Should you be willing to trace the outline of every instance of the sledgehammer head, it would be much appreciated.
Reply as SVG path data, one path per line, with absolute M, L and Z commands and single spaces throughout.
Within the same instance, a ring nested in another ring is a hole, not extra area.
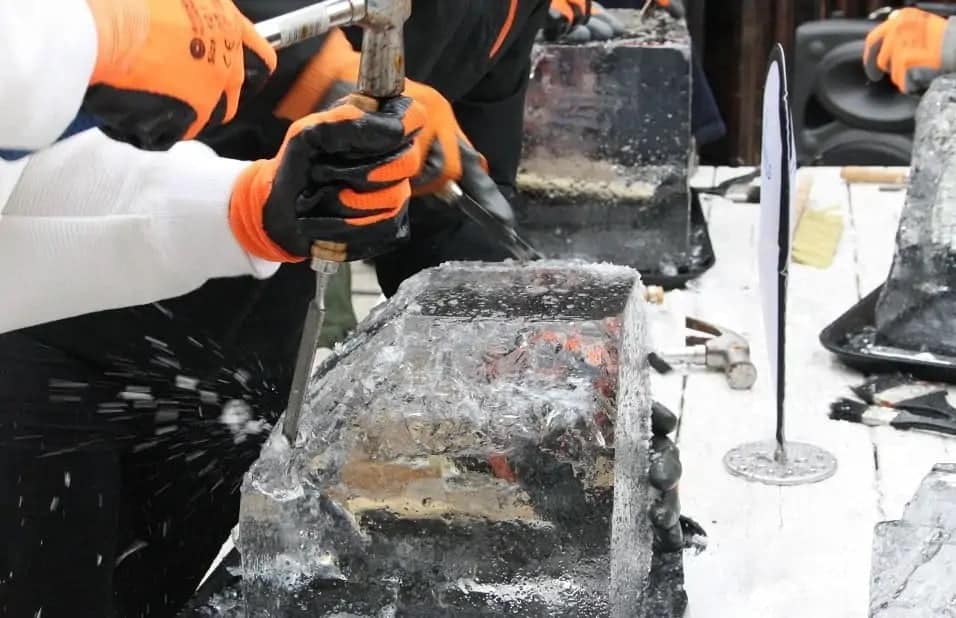
M 411 12 L 411 0 L 365 0 L 365 16 L 357 23 L 365 29 L 362 47 L 360 70 L 357 84 L 359 93 L 377 99 L 384 99 L 398 96 L 404 91 L 405 65 L 403 27 Z

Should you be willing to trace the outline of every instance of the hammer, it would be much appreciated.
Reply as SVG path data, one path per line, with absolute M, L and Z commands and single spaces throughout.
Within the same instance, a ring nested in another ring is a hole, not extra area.
M 326 0 L 256 24 L 256 31 L 276 48 L 286 47 L 304 39 L 321 34 L 336 26 L 355 24 L 365 28 L 357 88 L 357 93 L 349 96 L 349 102 L 366 111 L 374 111 L 378 106 L 378 101 L 400 95 L 404 89 L 405 76 L 403 26 L 411 11 L 410 0 Z M 456 182 L 450 181 L 436 195 L 439 199 L 458 208 L 466 216 L 480 226 L 516 259 L 523 262 L 544 257 L 512 228 L 462 190 Z
M 751 360 L 749 344 L 743 336 L 731 330 L 691 317 L 686 317 L 686 327 L 690 330 L 710 335 L 706 337 L 695 335 L 688 335 L 685 339 L 686 348 L 678 350 L 662 352 L 660 356 L 666 361 L 700 366 L 724 371 L 730 387 L 736 390 L 746 390 L 752 388 L 756 381 L 757 371 Z
M 356 24 L 365 28 L 356 93 L 349 96 L 349 102 L 366 111 L 377 111 L 381 101 L 402 95 L 405 84 L 405 73 L 403 27 L 411 12 L 411 0 L 328 0 L 257 24 L 256 28 L 274 47 L 282 47 L 326 31 L 334 25 Z M 316 275 L 316 289 L 315 296 L 309 306 L 304 324 L 282 432 L 291 445 L 295 443 L 306 389 L 311 374 L 325 313 L 324 296 L 330 279 L 338 269 L 338 263 L 314 257 L 310 264 Z

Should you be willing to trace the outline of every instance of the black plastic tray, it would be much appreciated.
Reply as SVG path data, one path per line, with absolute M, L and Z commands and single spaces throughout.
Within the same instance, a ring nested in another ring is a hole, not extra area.
M 641 270 L 642 280 L 646 285 L 653 285 L 660 286 L 667 290 L 685 287 L 688 282 L 700 276 L 715 264 L 716 258 L 709 233 L 708 225 L 701 206 L 699 193 L 696 189 L 692 189 L 691 196 L 691 215 L 690 220 L 691 228 L 692 248 L 700 247 L 701 251 L 700 259 L 691 264 L 678 266 L 678 275 L 664 275 L 658 271 Z
M 836 355 L 847 366 L 867 374 L 903 372 L 922 379 L 941 382 L 956 383 L 956 358 L 953 363 L 942 359 L 894 359 L 881 355 L 849 348 L 847 342 L 849 337 L 858 333 L 864 329 L 875 325 L 875 307 L 883 286 L 881 285 L 821 331 L 819 339 L 824 348 Z

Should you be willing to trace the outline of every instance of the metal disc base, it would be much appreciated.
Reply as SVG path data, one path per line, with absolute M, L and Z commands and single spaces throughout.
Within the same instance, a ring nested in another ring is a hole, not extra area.
M 729 451 L 724 457 L 724 464 L 729 473 L 753 482 L 784 486 L 808 484 L 819 482 L 831 477 L 837 470 L 837 459 L 826 450 L 810 444 L 798 442 L 785 442 L 785 457 L 783 461 L 777 461 L 777 441 L 770 440 L 743 444 Z

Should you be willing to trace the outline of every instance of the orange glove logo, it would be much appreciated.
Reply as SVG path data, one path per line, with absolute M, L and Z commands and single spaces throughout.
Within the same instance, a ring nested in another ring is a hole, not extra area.
M 168 147 L 180 139 L 194 137 L 204 128 L 229 121 L 235 116 L 243 86 L 260 85 L 276 67 L 276 52 L 256 32 L 254 26 L 227 0 L 88 0 L 98 33 L 98 55 L 84 109 L 102 122 L 104 131 L 114 137 L 144 148 L 159 149 Z

